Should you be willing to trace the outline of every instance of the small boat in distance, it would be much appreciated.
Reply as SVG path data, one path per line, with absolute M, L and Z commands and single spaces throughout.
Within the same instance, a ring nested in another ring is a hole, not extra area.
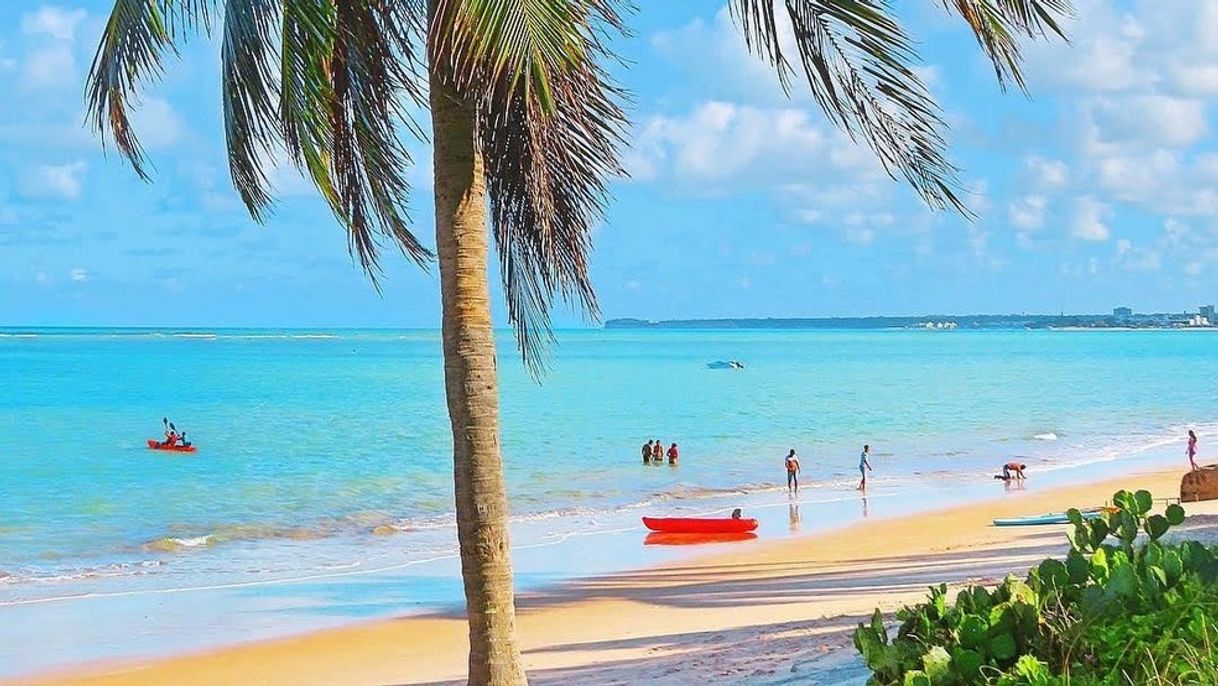
M 188 453 L 193 453 L 197 451 L 196 445 L 177 445 L 167 446 L 155 439 L 148 439 L 147 444 L 148 448 L 153 450 Z
M 706 366 L 710 369 L 744 369 L 743 363 L 737 360 L 725 361 L 720 360 L 708 363 Z

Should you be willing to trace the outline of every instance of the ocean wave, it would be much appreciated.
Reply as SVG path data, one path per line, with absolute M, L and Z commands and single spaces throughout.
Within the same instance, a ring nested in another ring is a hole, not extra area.
M 1055 432 L 1050 431 L 1050 432 L 1039 433 L 1032 436 L 1033 440 L 1046 441 L 1055 441 L 1059 439 L 1059 435 Z

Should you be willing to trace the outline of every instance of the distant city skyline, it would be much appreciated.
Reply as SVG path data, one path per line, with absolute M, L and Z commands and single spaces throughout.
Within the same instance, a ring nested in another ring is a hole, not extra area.
M 629 65 L 619 76 L 635 97 L 627 179 L 616 182 L 591 263 L 604 317 L 682 318 L 898 315 L 934 312 L 1109 312 L 1118 305 L 1162 313 L 1213 301 L 1218 262 L 1218 149 L 1214 133 L 1218 41 L 1209 38 L 1215 3 L 1081 0 L 1070 45 L 1035 45 L 1027 51 L 1030 98 L 1000 93 L 972 38 L 932 2 L 901 4 L 927 64 L 921 72 L 946 109 L 952 158 L 961 166 L 977 221 L 927 211 L 908 188 L 883 176 L 870 154 L 835 132 L 805 94 L 787 100 L 766 68 L 748 56 L 720 0 L 644 4 L 630 21 L 636 35 L 617 46 Z M 437 278 L 390 254 L 380 296 L 346 255 L 346 239 L 324 206 L 289 167 L 275 169 L 279 200 L 266 227 L 257 227 L 245 214 L 228 182 L 220 103 L 217 41 L 194 39 L 147 96 L 136 120 L 156 168 L 152 185 L 143 183 L 83 126 L 82 85 L 110 0 L 2 3 L 0 14 L 0 81 L 10 95 L 0 107 L 0 325 L 121 325 L 435 327 L 440 309 Z M 420 237 L 431 237 L 430 157 L 426 144 L 415 144 L 413 222 Z M 560 308 L 556 326 L 584 326 L 583 317 Z M 507 322 L 496 290 L 498 323 Z

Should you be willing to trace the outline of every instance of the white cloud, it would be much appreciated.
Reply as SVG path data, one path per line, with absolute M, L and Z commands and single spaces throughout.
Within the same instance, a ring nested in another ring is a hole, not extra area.
M 26 34 L 45 35 L 61 41 L 71 42 L 75 40 L 76 30 L 86 17 L 87 13 L 85 9 L 67 10 L 52 6 L 44 6 L 35 11 L 23 14 L 20 21 L 21 31 Z
M 1033 155 L 1025 159 L 1024 165 L 1027 173 L 1031 178 L 1033 184 L 1038 187 L 1051 188 L 1057 188 L 1065 186 L 1068 180 L 1068 167 L 1063 161 Z
M 865 153 L 860 155 L 853 145 L 814 122 L 808 111 L 791 108 L 763 108 L 718 101 L 703 102 L 683 117 L 654 116 L 642 126 L 628 165 L 634 177 L 645 180 L 668 175 L 685 182 L 759 185 L 778 183 L 812 174 L 823 177 L 832 175 L 834 170 L 871 173 L 876 164 Z
M 26 176 L 23 185 L 23 192 L 26 196 L 35 197 L 58 198 L 68 200 L 76 199 L 81 193 L 83 182 L 82 178 L 87 168 L 87 164 L 83 160 L 61 165 L 42 165 L 35 168 Z
M 71 47 L 61 43 L 54 43 L 34 50 L 27 55 L 23 62 L 23 73 L 25 84 L 37 88 L 54 88 L 76 83 L 76 63 Z
M 69 277 L 72 282 L 84 282 L 89 280 L 91 275 L 86 269 L 80 268 L 73 268 L 69 273 Z
M 1089 196 L 1076 198 L 1074 215 L 1070 228 L 1071 235 L 1082 240 L 1097 242 L 1107 241 L 1110 237 L 1111 232 L 1106 222 L 1111 213 L 1110 208 L 1106 205 Z
M 1028 195 L 1011 202 L 1008 208 L 1008 215 L 1010 223 L 1022 232 L 1035 231 L 1043 228 L 1045 211 L 1047 204 L 1046 197 L 1039 195 Z
M 169 103 L 162 99 L 148 96 L 132 114 L 132 125 L 142 144 L 151 149 L 169 147 L 181 138 L 184 128 L 181 118 Z
M 1204 136 L 1208 128 L 1204 103 L 1200 100 L 1154 95 L 1137 95 L 1118 98 L 1095 98 L 1086 109 L 1090 134 L 1087 145 L 1098 153 L 1141 148 L 1182 148 L 1192 145 Z
M 1160 271 L 1162 264 L 1162 255 L 1158 250 L 1151 248 L 1143 248 L 1136 246 L 1128 239 L 1117 240 L 1116 249 L 1116 265 L 1125 271 L 1142 272 L 1149 272 Z

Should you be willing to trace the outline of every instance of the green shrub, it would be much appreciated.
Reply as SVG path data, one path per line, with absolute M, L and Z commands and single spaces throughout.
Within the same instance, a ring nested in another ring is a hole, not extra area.
M 1151 514 L 1153 499 L 1148 491 L 1120 491 L 1113 496 L 1114 506 L 1098 516 L 1069 511 L 1071 548 L 1064 560 L 1046 559 L 1020 579 L 1010 575 L 992 591 L 978 585 L 962 589 L 949 601 L 946 584 L 931 588 L 927 602 L 897 611 L 897 634 L 890 640 L 883 616 L 877 609 L 869 624 L 858 626 L 853 642 L 873 674 L 869 683 L 879 686 L 966 686 L 972 684 L 995 684 L 999 686 L 1047 686 L 1119 684 L 1218 684 L 1218 658 L 1211 646 L 1218 635 L 1213 618 L 1218 617 L 1218 557 L 1202 543 L 1163 544 L 1162 536 L 1185 519 L 1180 505 L 1170 505 L 1163 514 Z

